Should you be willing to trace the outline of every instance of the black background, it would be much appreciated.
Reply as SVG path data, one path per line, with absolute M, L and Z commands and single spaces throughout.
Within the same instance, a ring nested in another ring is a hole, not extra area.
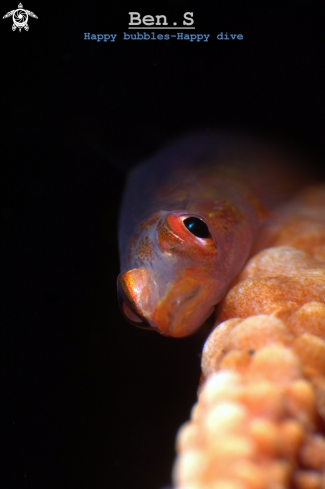
M 184 340 L 174 340 L 133 328 L 121 318 L 116 299 L 116 277 L 119 271 L 117 244 L 117 216 L 126 170 L 170 138 L 197 127 L 220 126 L 260 132 L 291 143 L 324 158 L 324 71 L 325 13 L 319 2 L 308 1 L 236 2 L 232 1 L 208 2 L 177 1 L 169 3 L 70 2 L 63 5 L 25 0 L 23 5 L 39 17 L 29 19 L 29 32 L 11 32 L 12 19 L 1 20 L 1 112 L 2 118 L 1 187 L 1 216 L 5 231 L 3 235 L 4 307 L 1 395 L 5 403 L 2 476 L 5 488 L 159 488 L 170 483 L 176 429 L 188 418 L 200 375 L 199 356 L 204 338 L 202 333 Z M 166 15 L 169 22 L 180 21 L 185 11 L 194 11 L 196 33 L 210 34 L 209 42 L 167 41 L 122 41 L 127 28 L 129 11 Z M 84 32 L 118 34 L 115 42 L 84 41 Z M 243 41 L 219 41 L 215 38 L 220 31 L 244 35 Z M 2 15 L 16 7 L 17 0 L 1 2 Z

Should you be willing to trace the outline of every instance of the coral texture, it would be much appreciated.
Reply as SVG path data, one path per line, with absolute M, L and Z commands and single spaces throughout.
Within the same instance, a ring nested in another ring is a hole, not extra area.
M 174 486 L 179 489 L 325 489 L 325 186 L 306 189 L 293 201 L 278 211 L 273 220 L 262 232 L 264 249 L 251 258 L 220 306 L 216 326 L 205 343 L 202 358 L 202 380 L 197 404 L 193 407 L 191 420 L 181 427 L 178 434 L 176 448 L 178 453 L 173 472 Z

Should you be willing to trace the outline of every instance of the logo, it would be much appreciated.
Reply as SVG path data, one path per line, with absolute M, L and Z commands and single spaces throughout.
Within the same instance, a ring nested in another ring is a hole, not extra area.
M 28 17 L 30 16 L 37 19 L 39 18 L 32 12 L 28 10 L 22 9 L 23 5 L 19 2 L 18 9 L 10 11 L 3 16 L 3 19 L 12 16 L 13 21 L 12 30 L 14 31 L 18 28 L 20 32 L 23 27 L 27 32 L 29 30 L 28 21 Z

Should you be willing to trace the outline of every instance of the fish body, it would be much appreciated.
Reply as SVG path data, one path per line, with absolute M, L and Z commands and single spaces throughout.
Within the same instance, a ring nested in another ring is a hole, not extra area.
M 212 313 L 225 294 L 230 283 L 242 269 L 249 255 L 261 223 L 266 219 L 268 212 L 281 198 L 283 190 L 275 168 L 282 168 L 283 156 L 256 142 L 242 137 L 213 131 L 191 135 L 173 143 L 134 170 L 127 182 L 121 207 L 119 223 L 119 244 L 121 272 L 118 278 L 118 290 L 122 312 L 130 322 L 138 326 L 153 329 L 166 336 L 181 337 L 189 335 L 196 331 Z

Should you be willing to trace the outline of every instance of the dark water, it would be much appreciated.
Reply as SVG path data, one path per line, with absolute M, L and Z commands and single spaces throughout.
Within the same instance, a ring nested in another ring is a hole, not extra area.
M 182 41 L 121 41 L 123 31 L 127 31 L 128 11 L 140 8 L 95 2 L 88 6 L 71 1 L 62 12 L 55 6 L 29 5 L 39 18 L 29 20 L 30 32 L 11 32 L 11 19 L 4 19 L 1 30 L 2 62 L 2 87 L 1 203 L 3 235 L 4 319 L 2 323 L 2 393 L 6 414 L 2 414 L 4 463 L 2 487 L 9 488 L 158 488 L 169 484 L 175 435 L 178 426 L 188 418 L 200 375 L 199 360 L 203 335 L 181 340 L 168 339 L 130 327 L 121 317 L 116 298 L 116 277 L 119 271 L 117 245 L 117 215 L 126 171 L 168 139 L 196 127 L 215 126 L 247 130 L 268 135 L 324 158 L 324 74 L 322 70 L 324 38 L 320 12 L 306 2 L 275 2 L 258 10 L 231 2 L 220 3 L 218 15 L 213 17 L 208 7 L 182 1 L 175 4 L 173 10 L 143 5 L 140 12 L 175 14 L 194 10 L 197 30 L 215 37 L 206 44 Z M 120 37 L 115 44 L 83 41 L 83 32 L 117 32 Z M 243 41 L 215 41 L 220 31 L 243 33 Z M 320 180 L 324 167 L 312 163 Z M 3 14 L 16 6 L 9 2 L 3 8 Z

